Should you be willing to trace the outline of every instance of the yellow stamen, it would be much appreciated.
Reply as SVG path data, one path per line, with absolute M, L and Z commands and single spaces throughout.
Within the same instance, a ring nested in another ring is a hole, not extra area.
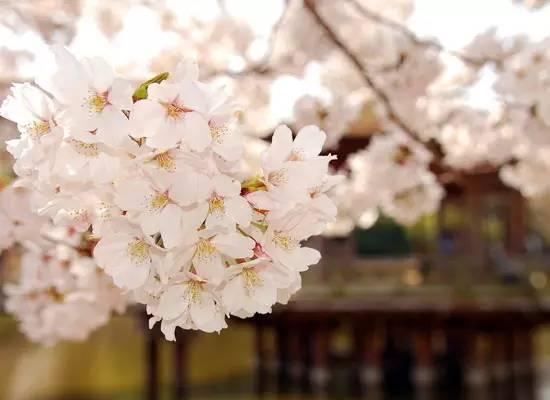
M 54 302 L 59 303 L 63 302 L 64 298 L 64 297 L 63 293 L 59 292 L 55 287 L 48 287 L 50 288 L 46 289 L 46 293 Z
M 297 242 L 289 235 L 285 233 L 279 231 L 275 231 L 272 240 L 273 243 L 279 247 L 285 250 L 291 250 L 295 248 L 297 244 Z
M 212 138 L 216 143 L 220 144 L 223 140 L 224 137 L 229 131 L 228 127 L 225 125 L 216 126 L 211 124 L 210 127 L 210 134 Z
M 209 200 L 209 213 L 212 214 L 216 213 L 223 214 L 225 210 L 224 200 L 223 197 L 218 196 L 214 195 Z
M 169 154 L 168 152 L 164 152 L 157 155 L 153 158 L 159 168 L 163 169 L 166 171 L 171 172 L 175 171 L 176 167 L 174 160 Z
M 203 286 L 203 283 L 199 281 L 193 280 L 189 280 L 183 284 L 187 287 L 186 296 L 190 303 L 195 303 L 199 301 Z
M 169 104 L 164 104 L 164 106 L 166 110 L 166 116 L 169 118 L 174 119 L 178 119 L 182 118 L 185 113 L 193 111 L 193 110 L 183 106 L 181 106 L 175 103 L 167 103 Z
M 263 281 L 254 268 L 244 268 L 241 273 L 242 276 L 244 280 L 245 286 L 248 289 L 261 285 Z
M 91 112 L 96 114 L 102 112 L 108 103 L 107 96 L 107 92 L 101 93 L 91 92 L 86 101 L 88 107 Z
M 151 261 L 150 252 L 150 245 L 141 239 L 136 239 L 129 243 L 127 247 L 127 252 L 132 262 L 136 264 L 140 264 L 147 263 Z
M 89 158 L 94 158 L 98 157 L 100 153 L 97 144 L 93 143 L 86 143 L 72 138 L 69 142 L 77 153 Z
M 149 206 L 148 208 L 152 211 L 159 211 L 164 208 L 167 204 L 169 200 L 169 198 L 166 193 L 160 193 L 158 192 L 150 198 L 149 202 Z
M 286 169 L 279 169 L 281 170 L 274 171 L 268 174 L 268 181 L 275 186 L 279 186 L 287 182 L 288 178 Z
M 34 140 L 36 140 L 50 132 L 50 123 L 47 121 L 38 120 L 28 124 L 23 127 L 24 131 L 28 133 L 30 137 Z
M 214 254 L 216 250 L 215 248 L 208 239 L 201 238 L 198 242 L 196 248 L 195 256 L 199 261 L 203 261 L 209 258 Z

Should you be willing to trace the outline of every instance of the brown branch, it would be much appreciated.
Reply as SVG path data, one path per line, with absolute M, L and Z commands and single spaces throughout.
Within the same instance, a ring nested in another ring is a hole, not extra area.
M 413 43 L 419 46 L 432 48 L 440 52 L 443 52 L 451 55 L 459 59 L 464 63 L 477 68 L 489 63 L 499 64 L 500 60 L 491 59 L 473 58 L 461 53 L 444 47 L 437 40 L 421 39 L 413 32 L 403 25 L 371 10 L 367 8 L 356 0 L 345 0 L 362 16 L 381 25 L 385 26 L 401 34 Z
M 419 134 L 412 128 L 407 125 L 399 116 L 393 107 L 388 96 L 378 85 L 370 75 L 368 71 L 360 60 L 338 36 L 326 22 L 316 9 L 314 4 L 315 0 L 304 0 L 304 4 L 316 21 L 336 47 L 343 53 L 359 72 L 367 86 L 375 93 L 386 110 L 387 118 L 393 123 L 410 136 L 417 140 L 421 140 Z
M 290 7 L 291 0 L 285 0 L 285 6 L 279 17 L 273 26 L 268 39 L 268 49 L 265 55 L 261 61 L 250 65 L 240 71 L 220 70 L 222 71 L 213 71 L 207 74 L 204 78 L 207 79 L 220 75 L 225 75 L 233 77 L 252 75 L 263 75 L 271 72 L 270 64 L 279 34 L 279 32 Z

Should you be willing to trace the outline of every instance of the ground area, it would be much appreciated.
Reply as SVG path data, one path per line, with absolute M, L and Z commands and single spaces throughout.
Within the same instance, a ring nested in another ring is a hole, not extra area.
M 131 400 L 143 398 L 144 356 L 144 340 L 137 319 L 127 316 L 114 318 L 108 326 L 93 334 L 89 340 L 83 343 L 64 343 L 51 348 L 44 348 L 30 343 L 18 332 L 14 321 L 6 316 L 0 316 L 0 400 Z M 188 368 L 191 399 L 254 399 L 252 372 L 254 363 L 252 331 L 245 325 L 234 324 L 220 334 L 198 334 L 193 337 L 189 350 Z M 539 373 L 537 383 L 532 395 L 526 390 L 519 390 L 525 394 L 518 397 L 517 384 L 512 382 L 473 393 L 465 393 L 460 396 L 451 392 L 434 391 L 429 393 L 402 393 L 395 399 L 449 399 L 453 398 L 474 399 L 514 399 L 519 398 L 543 400 L 550 399 L 550 370 L 545 366 L 550 365 L 550 329 L 542 329 L 537 335 L 536 353 Z M 162 382 L 167 400 L 171 385 L 172 343 L 163 343 L 161 357 Z M 298 395 L 290 390 L 287 394 L 269 395 L 267 399 L 316 399 L 320 397 L 315 395 Z M 321 397 L 326 399 L 349 399 L 340 393 L 346 384 L 337 384 L 332 394 Z M 389 397 L 372 391 L 363 398 L 370 400 L 386 399 Z M 336 376 L 344 376 L 346 371 L 342 371 Z

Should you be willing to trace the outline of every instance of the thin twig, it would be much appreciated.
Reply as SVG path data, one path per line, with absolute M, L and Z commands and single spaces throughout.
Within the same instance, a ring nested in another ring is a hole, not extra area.
M 385 108 L 387 114 L 387 118 L 410 136 L 417 140 L 420 140 L 420 136 L 414 129 L 410 127 L 402 120 L 394 109 L 388 96 L 378 85 L 370 75 L 368 71 L 359 59 L 338 36 L 326 22 L 316 9 L 314 4 L 314 0 L 305 0 L 304 4 L 319 25 L 324 31 L 328 37 L 340 50 L 349 60 L 360 73 L 367 86 L 375 93 Z
M 419 46 L 432 48 L 441 52 L 449 54 L 459 59 L 464 63 L 476 67 L 480 67 L 490 62 L 498 64 L 499 60 L 474 58 L 468 56 L 462 53 L 444 47 L 437 40 L 421 39 L 413 32 L 403 25 L 371 10 L 367 8 L 356 0 L 345 0 L 360 14 L 364 17 L 381 25 L 383 25 L 403 35 L 413 43 Z
M 208 75 L 203 78 L 208 79 L 215 76 L 224 75 L 235 77 L 250 75 L 262 75 L 270 73 L 271 69 L 269 66 L 276 44 L 280 29 L 290 7 L 291 0 L 286 0 L 283 11 L 273 26 L 268 39 L 268 48 L 265 55 L 261 61 L 250 65 L 242 70 L 238 71 L 223 70 L 221 71 L 213 71 L 207 74 Z

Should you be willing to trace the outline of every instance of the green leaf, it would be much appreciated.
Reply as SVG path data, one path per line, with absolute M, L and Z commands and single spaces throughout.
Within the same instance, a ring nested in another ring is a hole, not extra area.
M 147 91 L 149 86 L 153 83 L 159 83 L 165 80 L 169 77 L 169 72 L 163 72 L 144 82 L 140 84 L 133 94 L 133 101 L 135 102 L 139 100 L 146 99 L 148 95 Z

